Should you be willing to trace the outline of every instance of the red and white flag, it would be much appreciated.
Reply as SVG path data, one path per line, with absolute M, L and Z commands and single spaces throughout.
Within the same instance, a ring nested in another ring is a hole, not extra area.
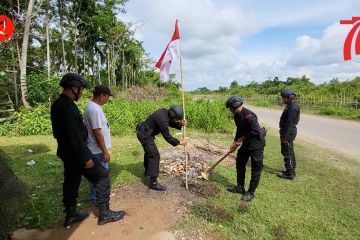
M 178 28 L 178 20 L 176 20 L 174 33 L 171 39 L 166 48 L 157 62 L 155 66 L 155 67 L 160 69 L 160 79 L 164 81 L 168 81 L 169 79 L 169 73 L 171 64 L 173 59 L 176 58 L 180 57 L 180 36 Z

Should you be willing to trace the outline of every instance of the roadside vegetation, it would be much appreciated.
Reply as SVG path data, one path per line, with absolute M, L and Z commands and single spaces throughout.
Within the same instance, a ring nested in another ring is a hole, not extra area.
M 216 90 L 210 90 L 204 87 L 192 91 L 193 98 L 198 99 L 204 98 L 213 100 L 216 99 L 226 99 L 229 95 L 236 94 L 243 96 L 248 104 L 264 107 L 274 108 L 283 107 L 280 95 L 281 90 L 288 88 L 294 89 L 298 97 L 298 101 L 304 110 L 312 113 L 339 117 L 347 119 L 360 120 L 360 76 L 351 80 L 343 81 L 336 79 L 320 84 L 316 84 L 305 76 L 301 77 L 290 77 L 282 81 L 277 77 L 264 81 L 263 83 L 251 82 L 245 85 L 239 85 L 237 81 L 233 81 L 229 87 L 220 87 Z

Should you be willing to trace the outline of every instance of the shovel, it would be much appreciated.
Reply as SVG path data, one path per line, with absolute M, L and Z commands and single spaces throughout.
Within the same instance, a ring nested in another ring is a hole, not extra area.
M 228 156 L 231 154 L 231 151 L 228 151 L 225 155 L 218 160 L 207 172 L 202 172 L 201 175 L 205 180 L 208 180 L 209 175 L 217 165 L 221 162 Z

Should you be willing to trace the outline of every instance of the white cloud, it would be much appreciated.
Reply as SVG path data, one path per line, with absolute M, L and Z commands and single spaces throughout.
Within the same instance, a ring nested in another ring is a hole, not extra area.
M 335 63 L 339 63 L 343 62 L 343 56 L 342 54 L 344 41 L 350 29 L 351 25 L 340 25 L 339 23 L 335 23 L 330 26 L 326 28 L 322 37 L 318 39 L 306 35 L 298 37 L 296 40 L 297 44 L 295 50 L 290 58 L 288 63 L 293 66 L 320 65 L 326 65 Z
M 348 2 L 341 0 L 306 0 L 299 2 L 278 0 L 266 1 L 244 0 L 245 1 L 225 0 L 131 0 L 126 4 L 127 15 L 121 17 L 127 21 L 139 22 L 143 25 L 136 33 L 136 37 L 144 42 L 145 49 L 155 60 L 159 57 L 169 40 L 173 32 L 175 19 L 180 19 L 181 51 L 183 58 L 183 69 L 186 90 L 204 86 L 213 89 L 222 86 L 228 86 L 233 79 L 243 84 L 254 80 L 260 82 L 276 76 L 284 80 L 290 76 L 299 76 L 306 75 L 316 82 L 328 81 L 335 77 L 342 79 L 351 79 L 358 74 L 359 63 L 351 62 L 344 62 L 342 55 L 343 42 L 351 26 L 342 25 L 333 22 L 343 19 L 349 19 L 356 14 L 356 7 L 360 4 L 358 0 Z M 267 35 L 262 34 L 265 30 L 271 40 L 272 35 L 280 31 L 286 46 L 277 41 L 277 45 L 267 39 Z M 240 48 L 242 44 L 249 37 L 261 43 L 262 48 L 258 49 L 256 45 L 247 43 L 248 49 Z M 171 68 L 179 75 L 179 69 L 175 66 Z M 287 35 L 289 29 L 294 33 Z M 282 30 L 286 26 L 286 30 Z

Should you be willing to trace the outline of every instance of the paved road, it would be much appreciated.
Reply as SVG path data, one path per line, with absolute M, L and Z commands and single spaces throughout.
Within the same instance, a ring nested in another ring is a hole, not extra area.
M 298 127 L 298 138 L 311 143 L 328 148 L 352 158 L 360 161 L 360 122 L 344 120 L 333 119 L 325 117 L 313 115 L 305 114 L 302 113 Z M 278 110 L 261 108 L 251 106 L 249 108 L 255 112 L 258 116 L 259 121 L 271 128 L 278 129 L 278 124 L 282 111 Z

